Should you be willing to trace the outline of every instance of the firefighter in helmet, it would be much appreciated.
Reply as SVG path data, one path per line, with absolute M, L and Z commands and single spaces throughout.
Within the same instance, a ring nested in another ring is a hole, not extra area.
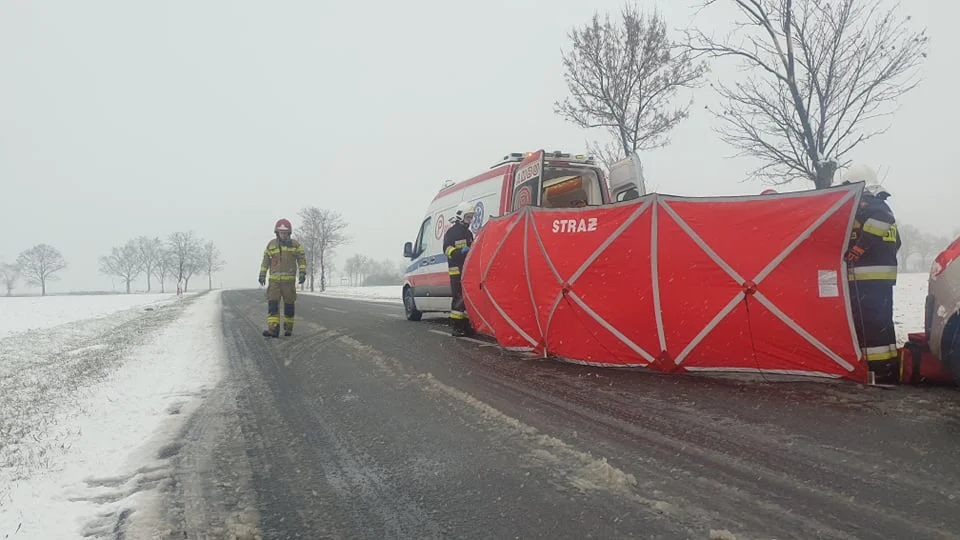
M 461 276 L 467 254 L 473 242 L 474 237 L 470 229 L 470 225 L 475 214 L 474 206 L 469 202 L 464 201 L 459 204 L 455 214 L 450 220 L 453 224 L 445 233 L 443 243 L 444 254 L 447 258 L 449 276 L 452 292 L 451 315 L 452 335 L 457 337 L 472 334 L 473 330 L 465 306 L 461 281 Z
M 289 220 L 281 219 L 276 222 L 274 231 L 276 238 L 269 241 L 264 251 L 259 276 L 260 286 L 265 285 L 269 269 L 269 284 L 267 290 L 268 309 L 267 328 L 262 334 L 266 337 L 279 337 L 280 326 L 279 303 L 282 298 L 284 305 L 284 335 L 291 336 L 294 322 L 296 291 L 295 281 L 299 270 L 298 283 L 302 285 L 306 278 L 306 263 L 305 252 L 301 243 L 291 237 L 292 226 Z
M 898 262 L 897 256 L 901 241 L 893 212 L 885 201 L 891 195 L 878 181 L 875 173 L 870 167 L 858 165 L 849 169 L 843 176 L 843 183 L 865 182 L 861 201 L 857 210 L 846 255 L 852 314 L 860 346 L 866 358 L 870 371 L 874 373 L 878 382 L 895 382 L 898 377 L 897 362 L 898 358 L 897 341 L 893 310 L 893 290 L 897 280 Z

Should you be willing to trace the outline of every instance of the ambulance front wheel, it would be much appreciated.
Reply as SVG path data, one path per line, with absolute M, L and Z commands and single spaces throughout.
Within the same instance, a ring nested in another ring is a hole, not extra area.
M 403 290 L 403 300 L 406 319 L 410 321 L 420 321 L 423 314 L 417 309 L 413 295 L 412 290 L 408 285 Z

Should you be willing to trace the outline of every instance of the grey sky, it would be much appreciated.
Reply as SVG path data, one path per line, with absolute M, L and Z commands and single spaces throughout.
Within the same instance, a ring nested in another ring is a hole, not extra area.
M 338 262 L 355 252 L 400 261 L 403 241 L 412 240 L 427 204 L 445 179 L 461 179 L 482 172 L 506 153 L 541 148 L 583 152 L 585 139 L 603 138 L 565 122 L 553 113 L 553 102 L 566 96 L 560 55 L 569 27 L 587 22 L 595 9 L 618 11 L 621 1 L 523 0 L 463 4 L 441 0 L 379 3 L 302 1 L 167 1 L 161 2 L 0 0 L 0 226 L 0 258 L 9 261 L 30 245 L 44 241 L 61 249 L 71 266 L 50 289 L 111 289 L 111 278 L 99 274 L 97 258 L 130 237 L 191 229 L 219 245 L 228 264 L 214 284 L 255 287 L 261 252 L 278 217 L 289 217 L 297 227 L 297 210 L 308 205 L 337 209 L 347 218 L 353 242 L 340 250 Z M 882 169 L 900 220 L 945 235 L 960 225 L 955 209 L 960 187 L 955 176 L 957 109 L 954 103 L 956 37 L 951 37 L 960 5 L 940 0 L 910 0 L 905 10 L 933 38 L 922 84 L 905 98 L 889 132 L 849 156 Z M 742 181 L 752 162 L 726 159 L 734 150 L 717 139 L 704 104 L 715 102 L 710 88 L 697 91 L 690 117 L 673 132 L 671 146 L 642 155 L 649 180 L 660 192 L 690 195 L 757 193 L 763 186 Z M 670 27 L 686 26 L 697 0 L 659 2 Z M 727 32 L 722 8 L 696 20 L 705 31 Z M 718 64 L 709 78 L 736 76 L 736 72 Z

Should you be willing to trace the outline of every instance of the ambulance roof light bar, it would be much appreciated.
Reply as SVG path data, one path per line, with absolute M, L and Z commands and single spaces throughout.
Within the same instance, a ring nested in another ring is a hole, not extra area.
M 558 150 L 551 153 L 544 153 L 544 160 L 554 160 L 566 162 L 570 162 L 591 164 L 595 164 L 594 156 L 590 155 L 578 154 L 573 156 L 569 153 L 564 153 Z
M 570 162 L 576 162 L 590 164 L 595 164 L 594 156 L 579 154 L 573 156 L 569 153 L 564 153 L 558 150 L 551 152 L 544 152 L 544 160 L 560 160 Z M 533 152 L 514 152 L 504 156 L 501 161 L 493 165 L 490 169 L 495 168 L 511 162 L 518 162 L 522 161 L 526 158 L 533 155 Z
M 528 152 L 524 153 L 520 152 L 514 152 L 504 156 L 501 161 L 493 165 L 490 169 L 495 168 L 510 162 L 519 162 L 534 153 Z

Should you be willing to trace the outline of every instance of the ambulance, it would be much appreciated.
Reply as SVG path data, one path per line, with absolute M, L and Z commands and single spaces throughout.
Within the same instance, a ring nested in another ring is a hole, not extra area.
M 612 165 L 609 170 L 609 178 L 591 156 L 569 154 L 558 151 L 548 153 L 541 149 L 534 152 L 509 154 L 485 172 L 459 182 L 449 182 L 443 185 L 430 204 L 416 234 L 415 241 L 404 243 L 403 256 L 410 261 L 405 271 L 402 295 L 407 320 L 419 321 L 424 313 L 449 312 L 452 298 L 447 261 L 442 246 L 444 234 L 452 225 L 450 220 L 460 202 L 469 201 L 476 211 L 470 228 L 475 235 L 489 218 L 506 215 L 528 206 L 558 209 L 611 204 L 636 198 L 646 194 L 640 161 L 635 154 Z

